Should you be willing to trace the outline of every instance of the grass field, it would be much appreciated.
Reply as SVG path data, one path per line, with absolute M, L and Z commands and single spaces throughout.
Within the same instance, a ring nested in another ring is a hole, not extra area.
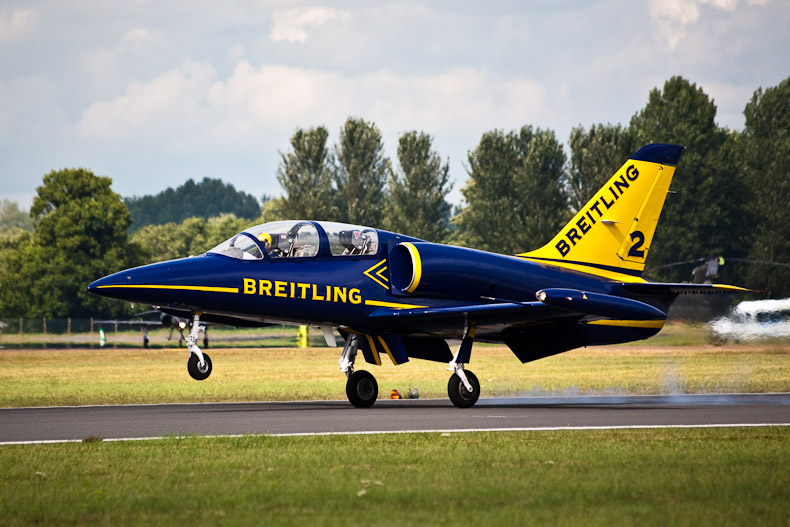
M 201 382 L 193 381 L 186 372 L 186 352 L 183 348 L 164 350 L 121 349 L 21 350 L 0 350 L 0 407 L 181 402 L 345 399 L 345 379 L 337 367 L 338 349 L 320 348 L 210 349 L 214 369 L 210 378 Z M 758 345 L 716 346 L 608 347 L 582 349 L 522 365 L 507 348 L 499 346 L 478 346 L 469 367 L 481 379 L 483 397 L 500 396 L 556 394 L 632 394 L 774 392 L 790 391 L 790 353 L 784 345 Z M 382 394 L 396 388 L 403 393 L 414 387 L 418 389 L 422 397 L 445 397 L 448 375 L 443 364 L 417 360 L 397 367 L 387 362 L 381 367 L 359 364 L 376 374 Z
M 9 446 L 0 448 L 0 507 L 3 525 L 251 525 L 593 525 L 786 525 L 790 514 L 790 430 L 786 427 L 738 429 L 686 429 L 599 431 L 298 437 L 189 438 L 134 442 Z
M 186 349 L 180 348 L 146 350 L 139 348 L 117 349 L 0 349 L 0 407 L 178 402 L 345 399 L 345 379 L 336 366 L 340 348 L 307 348 L 209 349 L 215 368 L 210 378 L 201 382 L 193 381 L 186 372 Z M 658 337 L 632 345 L 581 349 L 522 365 L 505 346 L 476 345 L 469 367 L 481 380 L 483 397 L 554 394 L 644 394 L 758 392 L 790 392 L 790 343 L 783 341 L 719 345 L 706 344 L 703 329 L 676 324 Z M 360 360 L 357 367 L 370 369 L 378 379 L 382 395 L 395 388 L 403 393 L 417 387 L 422 397 L 445 397 L 448 374 L 442 364 L 418 360 L 396 367 L 386 361 L 382 367 L 366 365 Z

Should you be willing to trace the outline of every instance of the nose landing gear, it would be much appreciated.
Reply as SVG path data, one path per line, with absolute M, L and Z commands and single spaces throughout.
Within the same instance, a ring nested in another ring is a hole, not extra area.
M 189 356 L 187 367 L 189 374 L 194 380 L 205 380 L 211 374 L 212 368 L 211 360 L 208 354 L 202 352 L 196 343 L 198 339 L 200 328 L 199 320 L 201 315 L 197 311 L 194 315 L 190 332 L 186 339 L 187 348 Z

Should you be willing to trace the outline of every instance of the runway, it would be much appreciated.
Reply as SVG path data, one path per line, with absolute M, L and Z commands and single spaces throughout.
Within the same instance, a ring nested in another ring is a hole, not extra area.
M 53 442 L 92 439 L 140 439 L 166 436 L 267 434 L 276 435 L 426 431 L 513 430 L 538 429 L 619 428 L 682 426 L 790 425 L 790 394 L 726 394 L 716 395 L 581 397 L 540 397 L 497 399 L 481 399 L 473 409 L 457 409 L 447 400 L 379 400 L 371 409 L 356 409 L 345 401 L 178 404 L 28 408 L 0 409 L 0 444 L 23 442 Z

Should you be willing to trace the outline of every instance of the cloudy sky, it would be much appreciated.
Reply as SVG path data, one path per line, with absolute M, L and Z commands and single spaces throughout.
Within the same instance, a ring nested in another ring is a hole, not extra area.
M 326 125 L 333 143 L 348 115 L 375 122 L 382 131 L 388 155 L 394 157 L 399 134 L 416 129 L 433 135 L 435 149 L 450 162 L 455 185 L 451 198 L 457 203 L 465 178 L 466 154 L 488 129 L 512 130 L 526 124 L 554 130 L 565 143 L 573 126 L 625 122 L 646 104 L 649 91 L 677 73 L 700 85 L 718 106 L 718 123 L 738 130 L 743 126 L 742 109 L 756 88 L 774 86 L 790 74 L 790 2 L 786 0 L 632 0 L 366 1 L 170 1 L 4 0 L 0 6 L 0 195 L 28 207 L 43 175 L 53 169 L 79 166 L 113 178 L 115 191 L 124 196 L 151 194 L 193 178 L 218 177 L 257 197 L 281 193 L 274 171 L 294 129 Z

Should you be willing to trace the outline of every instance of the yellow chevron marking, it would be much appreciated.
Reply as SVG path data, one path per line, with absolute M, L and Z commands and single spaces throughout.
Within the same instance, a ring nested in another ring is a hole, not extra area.
M 389 286 L 384 282 L 388 282 L 388 279 L 384 276 L 381 273 L 387 269 L 386 262 L 385 258 L 374 265 L 362 273 L 386 289 L 389 289 Z

